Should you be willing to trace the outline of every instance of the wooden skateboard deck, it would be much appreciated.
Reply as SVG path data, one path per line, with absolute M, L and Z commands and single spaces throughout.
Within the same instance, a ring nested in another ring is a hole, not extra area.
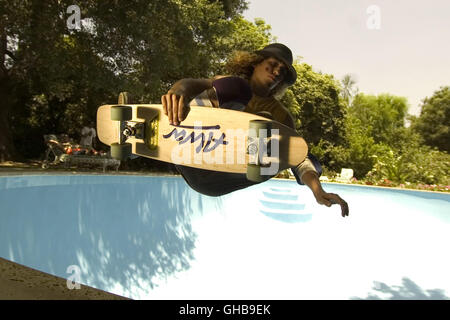
M 156 104 L 126 104 L 127 108 L 131 107 L 132 113 L 131 119 L 126 123 L 140 123 L 144 128 L 144 136 L 137 137 L 133 136 L 127 138 L 126 143 L 131 144 L 131 152 L 137 155 L 171 163 L 210 170 L 237 173 L 247 173 L 247 163 L 255 161 L 255 154 L 250 151 L 250 142 L 254 141 L 249 136 L 249 125 L 251 120 L 264 120 L 270 122 L 271 130 L 267 130 L 270 136 L 270 152 L 259 153 L 264 155 L 263 166 L 274 175 L 287 168 L 296 166 L 304 160 L 308 151 L 307 143 L 292 129 L 282 124 L 254 114 L 232 110 L 208 107 L 192 106 L 186 119 L 179 126 L 169 125 L 168 117 L 164 114 L 162 105 Z M 119 142 L 119 131 L 120 121 L 111 120 L 111 110 L 115 105 L 102 105 L 97 112 L 97 134 L 100 141 L 105 144 L 110 145 Z M 268 142 L 264 138 L 265 134 L 261 132 L 262 136 L 257 140 Z

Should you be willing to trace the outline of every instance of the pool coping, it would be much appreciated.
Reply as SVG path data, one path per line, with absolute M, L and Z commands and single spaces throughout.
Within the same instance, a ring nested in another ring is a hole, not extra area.
M 0 300 L 129 300 L 131 299 L 81 284 L 79 288 L 69 289 L 67 284 L 68 280 L 28 267 L 0 257 Z

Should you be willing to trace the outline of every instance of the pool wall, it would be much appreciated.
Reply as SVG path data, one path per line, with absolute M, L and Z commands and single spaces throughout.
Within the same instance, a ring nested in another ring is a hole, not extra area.
M 328 184 L 324 184 L 325 190 L 340 194 L 350 205 L 350 217 L 341 218 L 339 206 L 326 207 L 318 205 L 309 189 L 292 181 L 274 180 L 221 197 L 214 198 L 201 195 L 191 189 L 178 177 L 100 176 L 68 175 L 64 176 L 17 176 L 0 178 L 0 257 L 64 278 L 71 276 L 70 266 L 75 266 L 82 284 L 134 299 L 316 299 L 435 298 L 446 299 L 450 291 L 448 245 L 450 238 L 449 195 L 445 194 Z

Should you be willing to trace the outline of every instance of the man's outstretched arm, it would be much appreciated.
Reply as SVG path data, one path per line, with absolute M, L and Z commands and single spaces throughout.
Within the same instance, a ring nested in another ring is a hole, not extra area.
M 313 171 L 308 171 L 303 174 L 301 178 L 302 182 L 310 188 L 319 204 L 325 205 L 329 207 L 333 204 L 339 204 L 341 207 L 341 214 L 344 218 L 349 215 L 349 210 L 347 202 L 340 197 L 339 195 L 331 193 L 327 193 L 322 187 L 317 173 Z

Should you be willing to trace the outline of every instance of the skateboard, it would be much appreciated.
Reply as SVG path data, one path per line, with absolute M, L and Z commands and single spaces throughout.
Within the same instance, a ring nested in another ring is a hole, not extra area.
M 111 147 L 111 158 L 125 160 L 133 154 L 175 164 L 215 171 L 235 173 L 245 173 L 249 180 L 259 182 L 265 181 L 285 169 L 299 165 L 307 156 L 308 148 L 304 139 L 298 135 L 296 131 L 278 122 L 256 115 L 240 111 L 200 106 L 190 106 L 190 111 L 185 120 L 178 125 L 170 125 L 167 117 L 164 113 L 162 104 L 128 104 L 126 93 L 120 93 L 118 105 L 101 105 L 97 111 L 97 134 L 100 141 Z

